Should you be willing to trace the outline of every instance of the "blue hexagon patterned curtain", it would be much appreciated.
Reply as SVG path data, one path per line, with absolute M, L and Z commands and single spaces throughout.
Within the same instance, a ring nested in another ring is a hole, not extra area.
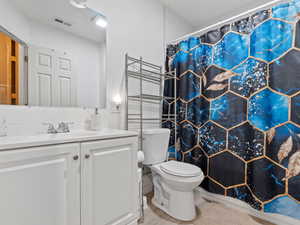
M 276 213 L 300 219 L 300 19 L 300 0 L 277 5 L 271 9 L 259 12 L 249 17 L 209 32 L 199 37 L 192 37 L 177 44 L 168 46 L 166 64 L 167 72 L 174 72 L 176 76 L 176 87 L 174 79 L 166 80 L 164 94 L 167 97 L 163 105 L 163 114 L 173 114 L 176 109 L 177 122 L 167 119 L 163 122 L 163 126 L 172 130 L 170 142 L 169 154 L 170 158 L 194 164 L 202 168 L 206 176 L 201 186 L 210 192 L 236 198 L 246 202 L 255 209 L 270 213 Z M 175 91 L 177 96 L 174 102 Z M 177 134 L 175 138 L 175 129 Z

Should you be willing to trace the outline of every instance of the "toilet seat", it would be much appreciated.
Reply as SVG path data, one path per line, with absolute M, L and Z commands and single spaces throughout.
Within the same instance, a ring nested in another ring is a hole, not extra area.
M 181 177 L 195 177 L 203 175 L 201 169 L 196 166 L 187 163 L 175 161 L 170 161 L 160 164 L 160 169 L 164 172 L 170 175 Z

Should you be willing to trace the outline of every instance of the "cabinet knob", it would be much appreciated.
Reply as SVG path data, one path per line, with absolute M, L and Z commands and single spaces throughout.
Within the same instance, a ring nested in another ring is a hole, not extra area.
M 89 153 L 88 155 L 87 153 L 85 156 L 86 159 L 89 159 L 90 157 Z
M 77 156 L 76 154 L 73 158 L 74 160 L 78 160 L 79 158 L 78 154 Z

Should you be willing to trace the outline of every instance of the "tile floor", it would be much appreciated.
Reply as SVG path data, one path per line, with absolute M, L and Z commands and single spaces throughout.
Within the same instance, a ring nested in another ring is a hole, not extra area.
M 275 225 L 269 222 L 261 221 L 260 219 L 254 218 L 249 215 L 245 213 L 240 212 L 217 203 L 209 202 L 203 203 L 205 204 L 201 206 L 201 210 L 198 209 L 198 214 L 197 218 L 193 221 L 189 222 L 181 222 L 174 219 L 163 212 L 159 209 L 155 207 L 148 201 L 149 206 L 145 211 L 145 217 L 144 221 L 141 225 L 184 225 L 182 224 L 189 225 Z

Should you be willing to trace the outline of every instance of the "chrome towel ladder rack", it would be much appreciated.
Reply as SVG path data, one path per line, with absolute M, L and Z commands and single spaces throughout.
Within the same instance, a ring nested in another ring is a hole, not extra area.
M 130 130 L 130 125 L 134 124 L 138 125 L 139 139 L 139 150 L 143 152 L 143 130 L 145 125 L 152 124 L 157 124 L 160 128 L 164 121 L 171 120 L 176 124 L 176 104 L 174 104 L 174 113 L 163 114 L 163 102 L 166 101 L 171 102 L 176 100 L 176 77 L 175 73 L 163 73 L 163 67 L 144 61 L 142 57 L 138 58 L 134 58 L 126 54 L 125 59 L 125 81 L 126 107 L 125 114 L 126 122 L 125 126 L 127 130 Z M 159 117 L 144 117 L 144 104 L 151 104 L 159 106 Z M 168 79 L 174 79 L 174 96 L 170 97 L 163 97 L 163 91 L 164 81 Z M 158 87 L 159 91 L 158 95 L 150 94 L 146 94 L 144 88 L 147 84 L 152 85 Z M 137 94 L 133 95 L 129 95 L 129 85 L 132 79 L 138 81 Z M 130 113 L 129 103 L 130 104 L 135 102 L 138 109 L 138 112 Z M 141 215 L 140 222 L 144 222 L 144 204 L 142 199 L 141 203 Z M 140 191 L 140 196 L 143 196 L 143 187 Z M 141 164 L 142 174 L 144 174 L 144 168 Z M 176 137 L 176 127 L 175 129 L 175 139 Z

